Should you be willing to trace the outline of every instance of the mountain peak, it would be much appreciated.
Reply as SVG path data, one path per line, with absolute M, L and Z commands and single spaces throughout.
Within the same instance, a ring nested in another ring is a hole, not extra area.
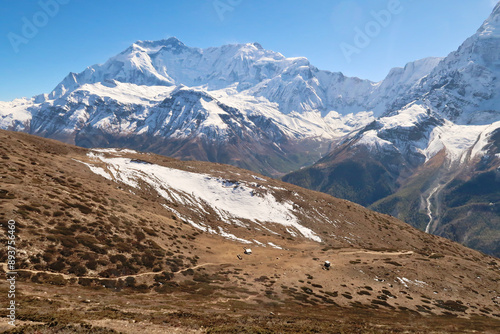
M 149 50 L 153 51 L 157 51 L 162 48 L 166 47 L 175 50 L 180 50 L 188 47 L 177 38 L 175 37 L 169 37 L 171 38 L 154 41 L 147 40 L 143 41 L 140 40 L 134 43 L 134 44 Z
M 482 38 L 500 37 L 500 2 L 497 4 L 488 18 L 478 30 L 477 35 Z
M 264 49 L 260 43 L 256 42 L 255 42 L 251 44 L 257 48 L 257 49 L 262 50 Z

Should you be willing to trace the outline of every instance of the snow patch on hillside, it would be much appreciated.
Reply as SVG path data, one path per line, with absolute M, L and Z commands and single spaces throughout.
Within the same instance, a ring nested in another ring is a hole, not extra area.
M 293 202 L 278 202 L 271 192 L 257 194 L 252 188 L 243 182 L 230 182 L 220 177 L 214 177 L 209 175 L 189 172 L 120 157 L 114 157 L 110 158 L 90 153 L 90 157 L 106 164 L 106 170 L 91 164 L 85 164 L 95 173 L 108 179 L 124 183 L 134 188 L 139 188 L 140 181 L 144 182 L 156 190 L 158 194 L 169 201 L 177 202 L 186 205 L 207 204 L 219 215 L 221 219 L 226 221 L 232 218 L 247 219 L 261 225 L 265 223 L 275 223 L 294 228 L 305 237 L 321 243 L 321 238 L 310 229 L 302 226 L 293 211 Z
M 377 131 L 375 130 L 372 130 L 365 132 L 361 138 L 356 142 L 354 146 L 365 146 L 369 148 L 370 149 L 377 149 L 377 150 L 381 149 L 385 147 L 392 147 L 393 145 L 392 143 L 386 140 L 382 139 L 377 136 Z
M 488 142 L 489 134 L 500 126 L 500 121 L 491 125 L 458 125 L 446 120 L 444 125 L 435 128 L 431 135 L 427 149 L 423 151 L 427 161 L 443 149 L 445 149 L 447 157 L 450 161 L 463 163 L 468 162 L 468 158 L 473 158 L 477 155 L 484 155 L 484 148 Z M 469 149 L 471 154 L 469 155 Z
M 489 143 L 490 142 L 492 133 L 496 130 L 500 128 L 500 121 L 499 121 L 487 126 L 482 127 L 485 128 L 479 136 L 477 141 L 473 147 L 471 151 L 471 157 L 480 156 L 481 156 L 487 153 L 486 151 L 486 147 Z
M 204 98 L 200 99 L 200 103 L 203 109 L 207 110 L 207 116 L 203 124 L 204 126 L 209 127 L 213 127 L 217 129 L 227 129 L 228 125 L 222 120 L 220 115 L 228 115 L 228 113 L 223 110 L 219 107 L 215 101 L 207 101 L 206 102 Z
M 158 102 L 166 98 L 176 87 L 138 85 L 129 83 L 124 83 L 114 80 L 109 80 L 104 82 L 100 82 L 93 84 L 85 84 L 74 92 L 86 92 L 91 95 L 99 96 L 102 98 L 109 98 L 125 104 L 140 104 Z
M 382 124 L 384 130 L 395 128 L 409 128 L 413 127 L 418 124 L 424 119 L 428 117 L 427 111 L 422 105 L 414 104 L 397 112 L 397 114 L 387 117 L 380 118 L 378 122 Z
M 408 288 L 408 286 L 409 284 L 414 285 L 421 287 L 428 285 L 426 282 L 415 279 L 416 280 L 411 280 L 405 277 L 397 277 L 397 280 L 403 285 Z

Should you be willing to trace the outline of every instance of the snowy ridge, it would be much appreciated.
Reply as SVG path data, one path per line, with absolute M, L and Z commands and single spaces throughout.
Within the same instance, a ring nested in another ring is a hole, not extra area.
M 132 126 L 134 121 L 182 88 L 196 96 L 198 92 L 210 93 L 211 97 L 237 109 L 246 115 L 259 114 L 275 123 L 286 135 L 295 138 L 337 138 L 365 125 L 383 112 L 396 96 L 394 88 L 408 87 L 413 85 L 417 78 L 428 74 L 436 64 L 435 58 L 408 64 L 403 71 L 393 70 L 382 84 L 317 69 L 304 57 L 287 58 L 277 52 L 266 50 L 256 43 L 239 44 L 203 49 L 188 47 L 175 38 L 160 41 L 139 41 L 101 65 L 90 66 L 81 73 L 71 73 L 49 94 L 42 94 L 24 102 L 24 107 L 0 103 L 0 111 L 3 120 L 1 126 L 24 130 L 15 121 L 29 121 L 33 117 L 32 131 L 50 136 L 56 124 L 66 124 L 73 113 L 88 114 L 84 117 L 76 117 L 79 121 L 68 124 L 65 130 L 59 129 L 61 133 L 78 133 L 82 128 L 99 125 L 101 131 L 113 123 L 102 109 L 101 102 L 119 104 L 121 108 L 127 110 L 126 121 L 131 126 L 116 128 L 112 131 L 146 132 L 153 127 L 158 129 L 158 123 L 144 127 Z M 225 136 L 224 123 L 217 120 L 218 110 L 211 108 L 205 108 L 211 134 Z M 49 122 L 54 107 L 64 109 L 65 120 L 61 122 Z M 204 130 L 192 130 L 188 133 L 200 135 Z M 122 120 L 126 116 L 115 113 Z M 165 136 L 165 130 L 158 133 Z
M 279 176 L 312 163 L 323 156 L 331 143 L 369 124 L 388 109 L 400 93 L 414 85 L 420 76 L 426 76 L 438 62 L 431 58 L 408 64 L 404 69 L 394 69 L 382 83 L 346 77 L 342 74 L 319 70 L 303 57 L 287 58 L 280 53 L 264 49 L 257 43 L 230 45 L 203 49 L 188 47 L 175 38 L 157 41 L 139 41 L 104 63 L 91 66 L 80 73 L 71 73 L 49 94 L 43 94 L 21 102 L 0 103 L 0 127 L 39 135 L 87 147 L 132 145 L 132 148 L 188 159 L 195 159 L 234 164 L 273 176 Z M 265 161 L 262 156 L 272 156 L 271 161 Z
M 24 99 L 16 99 L 10 102 L 0 102 L 0 128 L 5 129 L 17 129 L 15 130 L 25 131 L 27 126 L 32 119 L 32 115 L 29 109 L 32 105 L 32 101 L 22 98 Z
M 405 156 L 409 150 L 422 154 L 425 158 L 424 162 L 428 161 L 442 150 L 445 150 L 448 161 L 452 164 L 456 162 L 461 163 L 466 163 L 485 154 L 485 148 L 488 144 L 492 133 L 500 127 L 500 121 L 486 125 L 458 125 L 448 120 L 435 119 L 422 105 L 414 104 L 391 116 L 383 117 L 376 120 L 377 129 L 362 132 L 361 137 L 355 142 L 354 146 L 362 146 L 381 151 L 391 149 L 397 150 Z M 421 137 L 417 140 L 408 141 L 410 135 L 415 138 Z
M 379 150 L 385 149 L 393 146 L 392 143 L 377 136 L 377 132 L 375 130 L 372 130 L 365 132 L 361 138 L 353 145 L 356 146 L 363 146 L 367 147 L 372 150 L 372 149 Z
M 497 3 L 494 9 L 492 14 L 484 23 L 479 29 L 477 33 L 478 37 L 483 38 L 495 38 L 500 37 L 500 3 Z
M 451 53 L 436 65 L 429 74 L 421 79 L 409 90 L 397 100 L 396 107 L 401 107 L 417 100 L 430 108 L 432 112 L 459 125 L 473 124 L 478 125 L 484 125 L 500 119 L 499 111 L 500 97 L 498 93 L 500 85 L 496 79 L 499 73 L 500 55 L 500 42 L 498 38 L 500 34 L 500 8 L 497 4 L 491 15 L 483 24 L 474 35 L 469 38 L 455 51 Z

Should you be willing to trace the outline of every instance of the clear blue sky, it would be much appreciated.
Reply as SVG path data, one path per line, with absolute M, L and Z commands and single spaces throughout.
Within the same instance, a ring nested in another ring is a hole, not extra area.
M 495 0 L 400 0 L 401 9 L 377 29 L 372 12 L 387 10 L 391 0 L 215 0 L 168 1 L 152 0 L 18 0 L 0 0 L 2 7 L 0 15 L 0 100 L 10 100 L 14 98 L 50 92 L 70 71 L 79 72 L 91 65 L 104 62 L 110 57 L 122 51 L 136 40 L 154 40 L 175 36 L 189 46 L 206 47 L 233 43 L 260 42 L 264 48 L 280 52 L 288 57 L 304 56 L 319 68 L 377 81 L 383 79 L 391 67 L 402 66 L 410 61 L 430 56 L 445 56 L 476 31 L 494 7 Z M 357 47 L 354 39 L 357 28 L 364 32 L 367 27 L 372 27 L 369 45 L 360 48 L 347 59 L 341 49 L 341 44 Z M 56 13 L 52 5 L 48 10 L 52 15 L 43 14 L 41 3 L 49 3 L 55 1 L 62 2 Z M 29 31 L 23 33 L 23 25 L 34 22 L 41 26 L 37 32 Z M 10 40 L 21 36 L 22 40 L 16 39 L 17 53 Z

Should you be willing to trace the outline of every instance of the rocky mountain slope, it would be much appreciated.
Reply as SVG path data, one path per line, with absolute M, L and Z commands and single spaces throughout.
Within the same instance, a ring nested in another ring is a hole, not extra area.
M 376 328 L 375 333 L 416 332 L 431 330 L 445 332 L 451 325 L 460 330 L 480 330 L 493 332 L 499 325 L 500 309 L 499 261 L 445 239 L 421 232 L 390 216 L 376 213 L 350 202 L 288 184 L 232 166 L 202 162 L 185 162 L 156 155 L 116 149 L 85 149 L 15 132 L 0 131 L 0 155 L 3 162 L 0 167 L 0 219 L 16 221 L 17 250 L 16 269 L 19 273 L 17 284 L 18 320 L 34 329 L 44 325 L 83 330 L 96 326 L 132 333 L 140 329 L 161 332 L 184 329 L 188 332 L 244 332 L 248 330 L 302 332 L 360 331 Z M 1 279 L 0 292 L 7 293 L 7 280 Z M 6 256 L 1 254 L 2 269 L 6 270 Z M 323 264 L 327 259 L 332 264 L 328 271 Z M 244 248 L 251 248 L 252 254 L 244 254 Z
M 492 13 L 475 35 L 465 41 L 460 48 L 441 61 L 435 68 L 395 101 L 385 114 L 363 128 L 348 135 L 326 156 L 311 167 L 287 175 L 284 180 L 354 201 L 382 212 L 389 213 L 423 230 L 447 237 L 488 253 L 500 256 L 498 245 L 500 238 L 500 217 L 498 213 L 500 190 L 498 179 L 500 164 L 500 152 L 498 148 L 498 134 L 500 126 L 498 88 L 497 78 L 499 74 L 497 50 L 500 46 L 500 5 L 497 5 Z

